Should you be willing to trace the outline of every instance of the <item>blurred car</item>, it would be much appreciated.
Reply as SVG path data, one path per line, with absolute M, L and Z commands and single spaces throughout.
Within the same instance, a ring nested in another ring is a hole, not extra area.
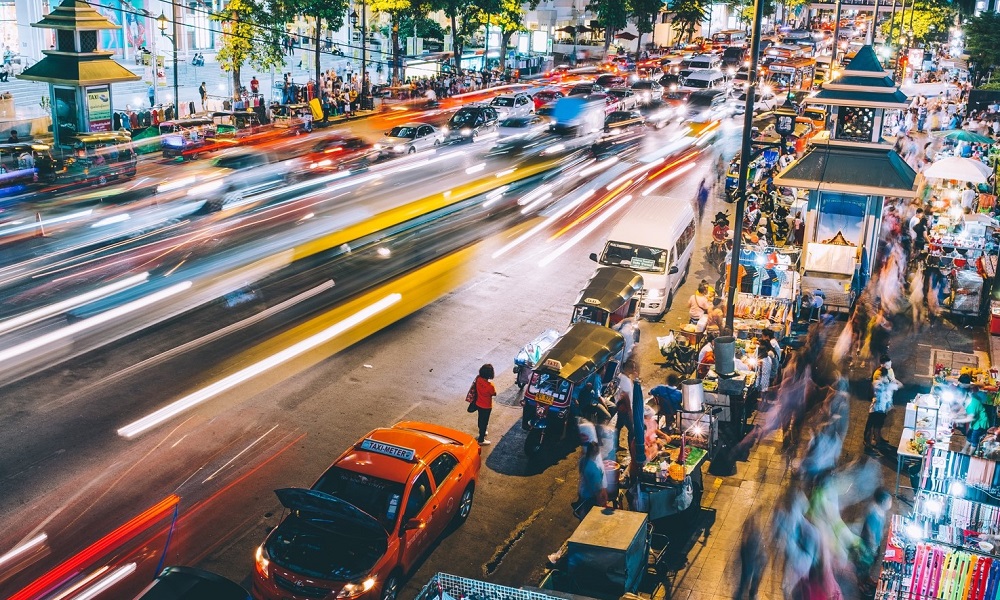
M 305 172 L 311 171 L 315 172 L 348 169 L 367 166 L 368 160 L 374 149 L 372 144 L 357 136 L 347 136 L 335 135 L 326 137 L 315 144 L 310 152 L 304 155 L 300 164 Z
M 442 130 L 446 136 L 445 141 L 450 142 L 472 141 L 483 133 L 492 132 L 496 130 L 499 118 L 496 109 L 490 106 L 467 106 L 460 109 L 449 119 L 448 123 Z
M 538 131 L 543 131 L 547 129 L 547 119 L 541 116 L 535 115 L 530 115 L 526 116 L 512 117 L 501 120 L 498 124 L 498 134 L 501 139 L 513 136 L 521 136 Z
M 187 196 L 196 200 L 205 199 L 205 204 L 202 210 L 206 212 L 214 212 L 242 202 L 247 195 L 268 190 L 293 181 L 295 172 L 301 171 L 301 160 L 281 160 L 273 153 L 259 150 L 241 149 L 219 155 L 206 166 L 195 169 L 188 168 L 182 171 L 182 180 L 190 180 L 187 186 Z M 169 186 L 177 183 L 166 180 L 160 187 Z
M 668 72 L 658 79 L 657 83 L 666 91 L 673 92 L 679 89 L 680 85 L 680 79 L 679 70 L 676 72 Z
M 598 76 L 594 83 L 594 84 L 603 89 L 622 87 L 626 87 L 628 85 L 625 78 L 616 74 L 606 74 Z
M 606 117 L 604 127 L 605 132 L 612 132 L 618 130 L 638 128 L 644 128 L 645 120 L 639 112 L 633 110 L 629 111 L 616 111 L 611 113 Z
M 593 83 L 581 83 L 573 86 L 566 95 L 569 96 L 585 96 L 596 93 L 599 93 L 604 89 Z
M 639 103 L 645 104 L 656 103 L 661 101 L 663 97 L 663 86 L 655 80 L 639 80 L 632 85 L 632 90 L 638 98 Z
M 238 584 L 219 575 L 200 569 L 182 566 L 166 567 L 134 600 L 250 600 L 250 595 Z
M 774 110 L 781 104 L 781 100 L 770 89 L 757 89 L 755 93 L 754 106 L 753 110 L 755 114 Z M 747 97 L 747 91 L 742 91 L 733 98 L 730 102 L 733 114 L 744 114 Z
M 440 145 L 444 140 L 444 134 L 432 125 L 416 122 L 412 122 L 393 127 L 390 131 L 385 133 L 385 140 L 374 145 L 373 149 L 378 152 L 380 156 L 396 156 L 404 154 L 410 154 Z
M 641 126 L 615 130 L 606 134 L 598 141 L 591 146 L 591 153 L 599 160 L 612 157 L 624 158 L 638 151 L 644 138 L 644 131 Z
M 554 102 L 559 98 L 566 96 L 562 91 L 554 89 L 544 89 L 532 95 L 532 99 L 536 112 L 544 106 Z
M 629 88 L 614 88 L 607 91 L 607 95 L 616 99 L 618 104 L 618 110 L 633 110 L 637 108 L 639 103 L 639 100 L 635 93 Z
M 722 63 L 724 67 L 733 67 L 737 69 L 745 67 L 750 56 L 750 52 L 748 48 L 740 46 L 732 46 L 723 50 L 722 55 Z
M 550 102 L 537 109 L 535 115 L 542 117 L 552 120 L 555 109 L 556 102 Z
M 310 488 L 288 488 L 275 491 L 288 513 L 256 551 L 252 593 L 259 600 L 304 600 L 342 598 L 396 600 L 402 580 L 451 525 L 461 525 L 470 515 L 481 462 L 481 447 L 471 435 L 441 426 L 416 422 L 401 422 L 390 428 L 380 428 L 369 433 L 342 454 Z
M 518 93 L 516 94 L 504 94 L 497 96 L 491 101 L 490 106 L 494 108 L 500 118 L 524 116 L 533 112 L 535 108 L 531 98 L 527 93 Z
M 706 90 L 699 90 L 691 94 L 687 103 L 687 120 L 703 123 L 718 120 L 732 115 L 732 107 L 728 103 L 725 91 L 717 89 L 710 89 Z

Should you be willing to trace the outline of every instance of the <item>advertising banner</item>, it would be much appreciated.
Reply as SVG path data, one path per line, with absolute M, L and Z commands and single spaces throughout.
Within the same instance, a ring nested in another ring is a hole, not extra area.
M 86 87 L 86 99 L 88 115 L 89 130 L 93 132 L 107 131 L 111 131 L 111 101 L 109 85 Z

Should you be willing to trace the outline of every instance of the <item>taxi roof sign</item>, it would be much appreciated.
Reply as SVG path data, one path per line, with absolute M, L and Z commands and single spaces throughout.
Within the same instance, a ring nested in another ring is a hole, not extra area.
M 562 370 L 562 363 L 555 359 L 550 359 L 545 360 L 543 364 L 544 367 L 558 371 Z
M 359 447 L 363 450 L 372 452 L 400 459 L 408 462 L 415 460 L 415 450 L 381 442 L 366 437 L 361 443 Z

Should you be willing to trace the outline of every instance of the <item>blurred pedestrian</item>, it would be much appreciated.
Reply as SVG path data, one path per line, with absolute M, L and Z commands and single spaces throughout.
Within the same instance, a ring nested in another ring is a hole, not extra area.
M 875 491 L 866 508 L 862 522 L 859 541 L 851 552 L 859 587 L 866 596 L 874 590 L 875 584 L 871 576 L 871 570 L 878 556 L 886 526 L 886 521 L 892 505 L 892 497 L 886 489 L 879 487 Z
M 596 428 L 593 424 L 583 423 L 580 429 L 581 445 L 581 452 L 578 464 L 579 475 L 578 494 L 578 500 L 573 506 L 573 513 L 578 519 L 583 519 L 592 507 L 605 507 L 608 500 L 603 462 L 600 449 L 600 444 Z
M 891 359 L 888 355 L 880 356 L 880 365 L 873 373 L 872 379 L 873 391 L 873 398 L 870 405 L 868 416 L 864 431 L 864 439 L 865 449 L 869 451 L 888 443 L 882 436 L 882 430 L 884 426 L 886 415 L 893 406 L 893 393 L 902 386 L 895 377 L 892 367 Z
M 478 375 L 475 381 L 476 394 L 475 402 L 478 414 L 478 441 L 482 446 L 490 445 L 491 441 L 487 439 L 489 421 L 493 405 L 493 399 L 497 394 L 496 390 L 491 380 L 495 377 L 494 367 L 490 364 L 485 364 L 480 367 Z
M 706 178 L 703 178 L 699 184 L 696 196 L 699 223 L 702 220 L 709 197 L 709 191 L 710 189 Z
M 626 430 L 628 447 L 631 448 L 634 436 L 633 431 L 633 422 L 634 414 L 632 409 L 634 386 L 634 382 L 639 376 L 637 361 L 633 358 L 628 358 L 623 364 L 619 379 L 616 397 L 616 426 L 614 439 L 617 449 L 623 449 L 620 444 L 622 428 Z
M 741 600 L 746 593 L 749 600 L 757 600 L 760 583 L 768 562 L 769 554 L 764 534 L 760 522 L 759 513 L 748 516 L 744 525 L 739 550 L 741 574 L 739 583 L 733 596 L 734 600 Z
M 206 82 L 203 81 L 199 87 L 198 90 L 201 102 L 201 106 L 204 111 L 206 109 L 207 95 L 208 97 L 207 91 L 207 87 Z

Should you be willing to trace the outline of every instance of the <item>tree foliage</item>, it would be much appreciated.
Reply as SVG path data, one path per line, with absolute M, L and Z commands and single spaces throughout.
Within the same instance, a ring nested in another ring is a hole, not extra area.
M 313 18 L 315 22 L 314 66 L 314 80 L 319 84 L 321 72 L 320 52 L 322 32 L 324 28 L 336 31 L 342 28 L 344 24 L 344 18 L 349 6 L 349 0 L 284 0 L 281 10 L 286 16 L 303 15 Z
M 386 15 L 390 18 L 392 54 L 392 75 L 394 84 L 401 81 L 402 54 L 400 46 L 400 20 L 407 14 L 411 14 L 414 8 L 412 0 L 369 0 L 367 4 L 372 11 Z
M 284 65 L 284 53 L 281 47 L 281 40 L 284 31 L 283 26 L 282 12 L 273 6 L 254 0 L 229 0 L 222 10 L 211 15 L 211 19 L 221 24 L 222 35 L 217 52 L 217 59 L 222 70 L 232 74 L 234 90 L 239 91 L 241 87 L 241 71 L 244 65 L 248 64 L 262 71 Z
M 662 0 L 629 0 L 627 5 L 630 17 L 634 22 L 639 33 L 637 44 L 638 49 L 642 49 L 642 41 L 643 35 L 654 31 L 656 19 L 663 7 Z
M 891 20 L 884 21 L 880 27 L 881 36 L 887 40 L 891 29 L 894 37 L 893 43 L 902 44 L 902 37 L 904 30 L 908 31 L 912 20 L 913 37 L 915 42 L 922 43 L 941 40 L 947 37 L 950 25 L 954 22 L 955 10 L 952 5 L 941 0 L 914 0 L 912 15 L 909 9 L 896 16 L 894 28 Z
M 587 10 L 596 15 L 598 20 L 605 31 L 605 50 L 607 51 L 615 34 L 627 26 L 629 17 L 629 11 L 624 0 L 591 0 L 587 6 Z
M 691 41 L 695 30 L 698 25 L 708 18 L 710 1 L 708 0 L 675 0 L 672 4 L 670 11 L 673 14 L 672 23 L 673 28 L 681 38 L 687 37 Z
M 455 69 L 457 74 L 461 74 L 461 59 L 465 43 L 469 40 L 471 33 L 468 26 L 467 19 L 469 12 L 474 9 L 473 0 L 430 0 L 431 10 L 442 11 L 450 19 L 450 31 L 452 38 L 452 43 Z
M 967 19 L 964 26 L 965 40 L 965 51 L 969 56 L 969 62 L 973 84 L 977 85 L 1000 64 L 1000 14 L 989 11 L 985 11 L 978 16 Z

